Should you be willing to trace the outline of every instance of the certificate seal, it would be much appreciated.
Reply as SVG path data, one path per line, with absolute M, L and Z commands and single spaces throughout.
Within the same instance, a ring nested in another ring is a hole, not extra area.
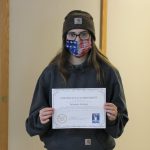
M 65 123 L 67 120 L 67 116 L 63 114 L 59 114 L 56 119 L 57 119 L 57 122 L 60 123 Z

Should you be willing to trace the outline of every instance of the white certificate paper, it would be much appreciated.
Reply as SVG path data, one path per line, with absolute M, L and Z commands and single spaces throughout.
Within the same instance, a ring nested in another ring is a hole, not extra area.
M 52 89 L 52 106 L 54 109 L 54 113 L 52 117 L 52 128 L 55 129 L 77 128 L 106 128 L 106 113 L 104 109 L 104 105 L 106 101 L 106 89 L 104 88 L 68 88 L 64 89 Z

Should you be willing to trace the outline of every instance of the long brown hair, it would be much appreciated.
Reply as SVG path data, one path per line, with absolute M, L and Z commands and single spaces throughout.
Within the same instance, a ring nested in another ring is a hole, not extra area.
M 104 62 L 111 65 L 111 64 L 107 58 L 107 57 L 102 54 L 98 49 L 93 39 L 94 38 L 91 38 L 92 42 L 92 48 L 88 55 L 87 61 L 88 63 L 88 65 L 92 66 L 96 71 L 96 77 L 98 82 L 100 83 L 104 83 L 104 72 L 100 62 Z M 69 77 L 69 72 L 67 68 L 68 68 L 67 65 L 68 67 L 70 54 L 68 51 L 65 47 L 65 38 L 63 38 L 63 42 L 61 50 L 52 60 L 50 63 L 51 64 L 55 64 L 57 65 L 61 75 L 63 78 L 65 82 L 66 84 Z

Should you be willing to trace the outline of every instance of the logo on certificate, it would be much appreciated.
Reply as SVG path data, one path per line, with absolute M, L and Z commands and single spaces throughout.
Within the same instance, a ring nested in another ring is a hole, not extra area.
M 57 122 L 60 123 L 65 123 L 67 120 L 67 116 L 63 114 L 59 114 L 57 117 Z
M 100 113 L 92 113 L 92 123 L 100 123 Z

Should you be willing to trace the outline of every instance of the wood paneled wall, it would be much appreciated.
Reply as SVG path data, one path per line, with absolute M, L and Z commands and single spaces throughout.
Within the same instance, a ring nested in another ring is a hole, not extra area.
M 9 17 L 8 13 L 9 11 L 8 0 L 0 0 L 0 150 L 8 150 L 8 88 L 9 74 L 8 70 L 9 62 L 9 32 L 8 34 L 9 19 L 8 21 Z

